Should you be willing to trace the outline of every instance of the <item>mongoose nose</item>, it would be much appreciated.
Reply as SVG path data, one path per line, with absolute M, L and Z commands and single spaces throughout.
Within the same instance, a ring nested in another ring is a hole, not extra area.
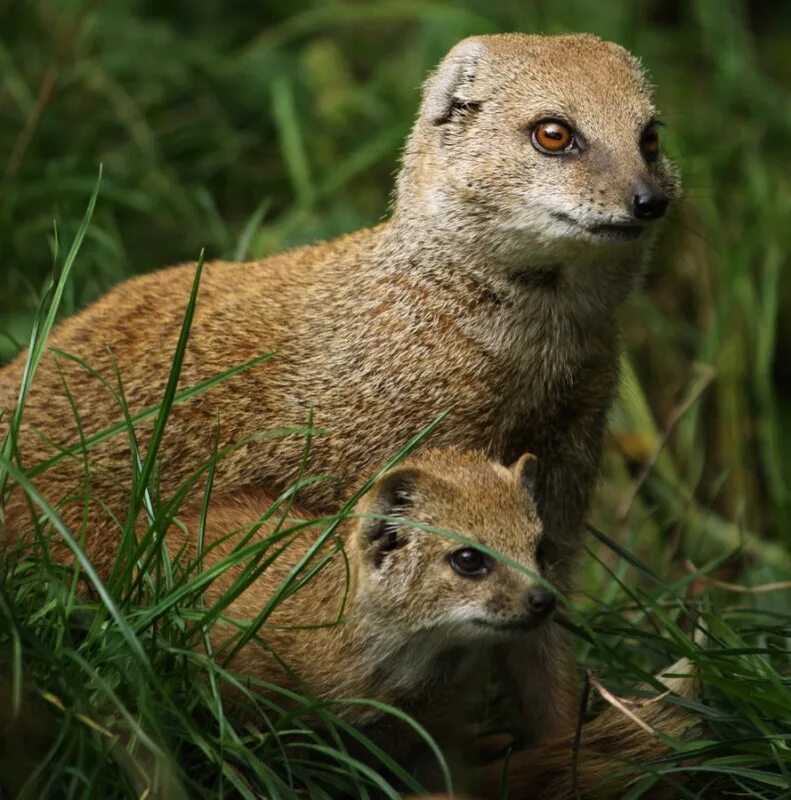
M 635 217 L 642 220 L 653 220 L 661 218 L 664 214 L 668 206 L 669 200 L 666 194 L 657 188 L 651 188 L 643 184 L 638 184 L 633 199 L 633 208 Z
M 528 609 L 534 614 L 540 616 L 547 616 L 556 608 L 556 598 L 554 594 L 546 588 L 538 586 L 530 589 L 526 592 L 525 599 L 525 603 Z

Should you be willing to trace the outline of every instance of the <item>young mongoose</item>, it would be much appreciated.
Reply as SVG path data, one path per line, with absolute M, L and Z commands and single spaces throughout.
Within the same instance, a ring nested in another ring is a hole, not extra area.
M 379 478 L 357 509 L 302 569 L 304 573 L 335 551 L 324 567 L 272 612 L 254 640 L 243 646 L 228 666 L 241 679 L 305 691 L 321 701 L 334 701 L 333 710 L 374 737 L 389 754 L 411 768 L 425 758 L 420 737 L 373 705 L 343 704 L 343 698 L 367 698 L 406 710 L 430 732 L 455 768 L 455 784 L 494 798 L 506 766 L 511 798 L 574 798 L 573 737 L 565 736 L 475 771 L 460 769 L 458 751 L 475 749 L 467 714 L 480 686 L 482 657 L 491 646 L 530 648 L 559 676 L 573 674 L 576 666 L 564 648 L 556 649 L 553 594 L 533 576 L 541 575 L 546 542 L 534 502 L 536 460 L 528 454 L 508 469 L 477 454 L 446 450 L 426 450 Z M 327 521 L 308 526 L 309 516 L 289 510 L 296 526 L 294 535 L 271 511 L 272 498 L 260 492 L 244 492 L 211 501 L 206 522 L 202 570 L 209 570 L 229 559 L 243 537 L 248 551 L 280 529 L 283 538 L 268 547 L 280 554 L 223 612 L 224 618 L 246 622 L 256 619 L 278 587 L 317 541 Z M 583 798 L 618 769 L 614 758 L 643 761 L 662 752 L 662 745 L 638 728 L 631 730 L 619 713 L 607 712 L 585 727 L 576 770 Z M 183 564 L 194 563 L 200 513 L 185 514 L 167 536 L 170 550 Z M 667 733 L 679 734 L 690 722 L 669 703 L 648 709 L 647 722 Z M 246 561 L 223 571 L 206 589 L 206 602 L 212 606 L 233 586 Z M 210 634 L 217 658 L 237 630 L 232 621 L 214 624 Z M 479 543 L 525 568 L 525 572 L 476 548 Z M 546 673 L 527 673 L 525 680 L 546 681 Z M 446 538 L 436 531 L 453 531 L 463 538 Z M 250 539 L 246 533 L 268 514 Z M 528 719 L 526 725 L 545 724 L 539 719 Z M 551 685 L 535 687 L 554 694 Z
M 604 424 L 617 384 L 619 337 L 615 312 L 640 276 L 656 221 L 679 191 L 676 173 L 660 147 L 650 88 L 637 61 L 622 48 L 589 35 L 547 37 L 510 34 L 467 38 L 454 47 L 426 82 L 420 110 L 405 149 L 391 217 L 386 223 L 331 241 L 250 263 L 211 262 L 205 269 L 179 385 L 184 389 L 265 352 L 278 355 L 173 408 L 161 447 L 158 475 L 165 498 L 205 461 L 214 447 L 247 440 L 218 463 L 214 484 L 220 494 L 248 486 L 286 487 L 299 473 L 305 445 L 301 435 L 249 438 L 258 432 L 305 426 L 312 411 L 315 426 L 327 432 L 313 439 L 310 471 L 335 476 L 300 490 L 300 503 L 315 512 L 327 511 L 360 480 L 448 407 L 452 412 L 430 437 L 430 445 L 477 449 L 506 464 L 528 449 L 538 454 L 537 499 L 546 530 L 551 531 L 546 573 L 555 584 L 566 587 L 599 461 Z M 194 270 L 185 264 L 128 281 L 55 329 L 49 343 L 85 363 L 47 352 L 27 398 L 18 444 L 19 459 L 27 468 L 74 447 L 72 452 L 34 482 L 76 530 L 88 505 L 87 539 L 112 540 L 129 507 L 132 459 L 126 431 L 90 448 L 88 477 L 79 441 L 123 419 L 117 396 L 122 391 L 131 415 L 161 401 Z M 0 439 L 5 432 L 24 368 L 24 354 L 0 371 Z M 17 492 L 5 509 L 9 527 L 20 526 L 29 509 Z M 144 452 L 151 421 L 137 425 L 137 441 Z M 524 697 L 525 709 L 544 699 Z
M 542 529 L 532 495 L 537 461 L 527 454 L 509 469 L 476 453 L 427 449 L 382 476 L 301 571 L 305 574 L 330 557 L 310 581 L 277 605 L 257 636 L 267 644 L 247 643 L 229 664 L 241 676 L 296 689 L 303 683 L 318 699 L 365 698 L 421 710 L 421 716 L 432 717 L 425 708 L 447 688 L 470 679 L 470 667 L 487 645 L 528 637 L 539 649 L 553 638 L 547 623 L 556 607 L 555 595 L 535 578 L 542 573 Z M 280 532 L 266 552 L 278 555 L 222 613 L 227 619 L 255 620 L 274 592 L 327 529 L 327 518 L 316 519 L 301 510 L 289 509 L 286 523 L 272 509 L 272 496 L 256 491 L 211 498 L 206 519 L 202 570 L 210 569 L 228 559 L 241 542 L 246 550 Z M 184 565 L 195 561 L 200 511 L 181 514 L 166 536 L 170 553 Z M 203 595 L 209 608 L 225 595 L 250 561 L 249 557 L 216 576 Z M 339 714 L 360 725 L 383 717 L 380 710 L 360 705 L 339 708 Z M 211 636 L 216 651 L 238 629 L 229 622 L 214 625 Z M 476 548 L 478 543 L 522 566 L 525 572 Z M 87 552 L 103 573 L 112 566 L 102 553 Z

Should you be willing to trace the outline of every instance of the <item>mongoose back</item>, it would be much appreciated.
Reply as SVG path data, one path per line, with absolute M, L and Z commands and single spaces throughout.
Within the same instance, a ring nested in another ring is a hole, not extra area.
M 330 241 L 250 263 L 211 262 L 205 268 L 179 386 L 184 389 L 265 352 L 278 355 L 173 408 L 160 451 L 158 477 L 165 498 L 207 460 L 213 447 L 247 442 L 225 454 L 214 475 L 218 494 L 249 486 L 286 487 L 299 473 L 305 446 L 302 436 L 256 436 L 263 431 L 304 427 L 312 411 L 314 425 L 327 433 L 314 438 L 309 469 L 335 477 L 300 489 L 299 502 L 314 512 L 328 511 L 358 482 L 443 411 L 452 410 L 427 443 L 479 450 L 506 464 L 528 449 L 538 455 L 537 501 L 545 527 L 553 532 L 546 573 L 556 585 L 567 585 L 584 515 L 598 466 L 606 414 L 617 386 L 619 339 L 615 311 L 639 278 L 656 221 L 679 191 L 675 171 L 658 144 L 656 113 L 643 70 L 623 48 L 589 35 L 548 37 L 511 34 L 467 38 L 454 47 L 425 83 L 420 110 L 405 149 L 391 216 L 387 223 Z M 17 453 L 26 468 L 59 454 L 60 461 L 34 482 L 70 526 L 79 527 L 88 504 L 87 538 L 112 539 L 128 511 L 132 475 L 129 436 L 125 431 L 90 448 L 87 476 L 79 440 L 122 420 L 121 391 L 132 414 L 161 401 L 195 267 L 183 265 L 130 280 L 56 328 L 48 343 L 80 360 L 47 352 L 34 379 L 22 420 Z M 24 367 L 23 354 L 0 372 L 0 437 L 5 433 Z M 19 527 L 29 508 L 17 492 L 5 509 L 10 528 Z M 151 421 L 137 425 L 136 440 L 144 452 Z

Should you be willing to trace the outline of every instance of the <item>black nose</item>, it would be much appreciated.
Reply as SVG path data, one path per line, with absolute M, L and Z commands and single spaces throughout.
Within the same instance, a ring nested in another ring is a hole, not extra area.
M 556 608 L 556 597 L 552 592 L 543 587 L 533 587 L 526 592 L 525 599 L 526 605 L 531 612 L 537 615 L 544 616 L 548 615 Z
M 664 214 L 668 206 L 669 200 L 666 194 L 656 187 L 650 187 L 642 183 L 638 183 L 633 196 L 633 208 L 635 217 L 642 220 L 653 220 L 661 218 Z

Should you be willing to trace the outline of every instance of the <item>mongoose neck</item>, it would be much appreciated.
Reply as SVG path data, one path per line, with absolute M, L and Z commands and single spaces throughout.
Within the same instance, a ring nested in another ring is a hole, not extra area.
M 381 246 L 385 252 L 381 263 L 389 264 L 394 271 L 409 274 L 413 279 L 430 281 L 435 290 L 444 286 L 455 294 L 460 284 L 476 285 L 485 293 L 508 299 L 513 309 L 553 328 L 558 325 L 582 327 L 607 321 L 615 326 L 613 315 L 640 280 L 645 259 L 644 245 L 629 247 L 592 247 L 584 242 L 552 243 L 528 235 L 517 247 L 498 241 L 495 230 L 483 230 L 462 219 L 434 214 L 424 206 L 403 208 L 396 204 L 392 218 L 382 230 Z

